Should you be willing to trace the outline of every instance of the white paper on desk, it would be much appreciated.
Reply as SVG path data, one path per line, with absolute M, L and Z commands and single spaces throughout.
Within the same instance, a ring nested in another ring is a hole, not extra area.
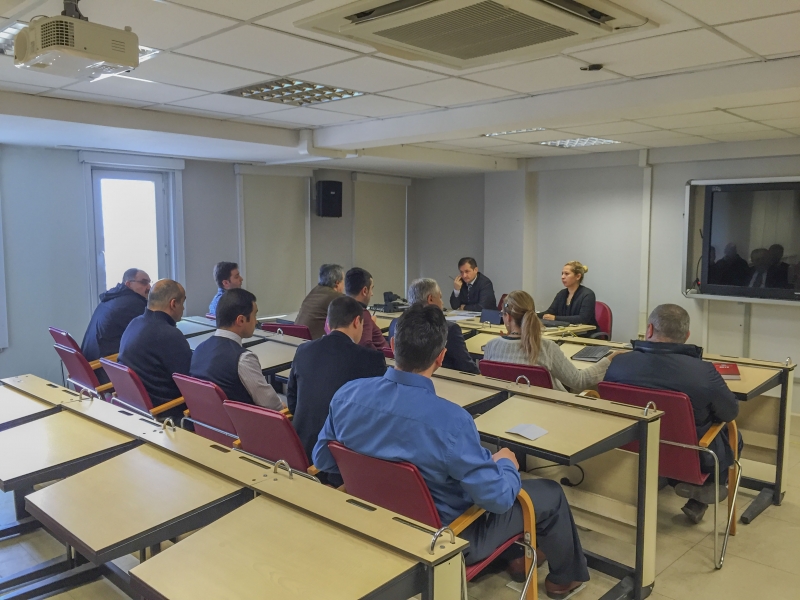
M 548 431 L 534 424 L 520 424 L 506 431 L 512 433 L 520 435 L 532 441 L 533 441 L 547 434 Z
M 448 315 L 450 316 L 446 316 L 446 320 L 451 322 L 455 322 L 469 320 L 473 319 L 476 317 L 473 315 Z

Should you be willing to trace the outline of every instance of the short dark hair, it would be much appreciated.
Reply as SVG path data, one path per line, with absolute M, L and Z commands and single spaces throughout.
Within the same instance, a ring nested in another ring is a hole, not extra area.
M 347 296 L 340 296 L 333 300 L 328 307 L 327 319 L 329 328 L 333 330 L 348 326 L 353 322 L 356 317 L 363 317 L 363 308 L 360 303 L 351 297 Z
M 216 264 L 213 271 L 214 278 L 219 288 L 223 288 L 223 281 L 230 280 L 233 270 L 238 268 L 238 264 L 234 262 L 229 262 L 223 261 Z
M 345 273 L 345 293 L 349 296 L 355 296 L 359 294 L 364 287 L 370 288 L 372 278 L 371 274 L 363 268 L 355 267 Z
M 138 273 L 142 270 L 135 268 L 131 268 L 126 270 L 123 274 L 122 281 L 123 284 L 131 281 L 135 281 Z
M 465 264 L 469 264 L 472 269 L 478 268 L 477 267 L 477 263 L 475 259 L 471 257 L 465 257 L 460 259 L 458 263 L 458 267 L 460 268 Z
M 398 318 L 396 325 L 394 338 L 395 342 L 394 352 L 397 367 L 403 371 L 410 372 L 419 372 L 424 371 L 432 365 L 437 357 L 446 346 L 448 334 L 448 326 L 443 311 L 437 306 L 417 303 L 413 305 Z
M 323 286 L 332 288 L 336 286 L 336 284 L 344 279 L 344 268 L 337 264 L 324 264 L 320 266 L 318 283 Z
M 228 327 L 232 326 L 240 315 L 245 316 L 248 321 L 253 310 L 253 305 L 256 301 L 256 297 L 253 293 L 242 288 L 232 288 L 224 292 L 218 302 L 216 310 L 216 321 L 217 327 Z

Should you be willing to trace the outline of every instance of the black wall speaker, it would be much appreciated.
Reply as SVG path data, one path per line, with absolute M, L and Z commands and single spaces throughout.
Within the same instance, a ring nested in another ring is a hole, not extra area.
M 342 182 L 338 181 L 316 181 L 317 215 L 321 217 L 342 217 Z

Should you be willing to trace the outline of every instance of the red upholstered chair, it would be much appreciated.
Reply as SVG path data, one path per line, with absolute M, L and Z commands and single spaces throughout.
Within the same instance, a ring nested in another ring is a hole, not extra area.
M 494 378 L 513 382 L 517 382 L 522 377 L 526 378 L 530 385 L 549 389 L 553 389 L 552 379 L 548 370 L 540 366 L 507 363 L 485 360 L 481 360 L 479 364 L 479 368 L 482 375 Z
M 56 344 L 72 349 L 80 353 L 82 353 L 81 347 L 69 333 L 63 330 L 53 327 L 48 327 L 49 331 Z M 98 359 L 94 361 L 88 362 L 92 369 L 95 370 L 102 368 Z M 107 357 L 104 357 L 110 360 L 117 360 L 118 353 Z
M 310 340 L 312 339 L 311 333 L 308 327 L 303 325 L 291 325 L 272 323 L 265 323 L 261 325 L 262 330 L 286 335 L 296 337 L 301 339 Z
M 721 568 L 724 559 L 729 535 L 735 535 L 735 504 L 741 478 L 741 465 L 738 459 L 738 430 L 735 422 L 715 424 L 698 442 L 692 405 L 688 396 L 680 392 L 652 389 L 608 382 L 599 382 L 598 389 L 601 398 L 644 408 L 651 402 L 663 413 L 660 429 L 659 476 L 681 481 L 700 486 L 707 481 L 710 475 L 701 472 L 699 452 L 707 452 L 716 458 L 716 454 L 707 447 L 726 425 L 736 463 L 729 470 L 729 483 L 735 480 L 735 486 L 729 486 L 728 501 L 728 519 L 722 551 L 717 559 L 717 504 L 714 505 L 715 567 Z M 622 447 L 627 450 L 638 452 L 638 441 Z M 717 466 L 716 481 L 719 481 L 718 461 Z
M 497 310 L 501 311 L 502 314 L 504 304 L 508 294 L 502 294 L 498 303 Z
M 232 446 L 237 438 L 234 426 L 223 407 L 223 402 L 228 398 L 220 387 L 211 382 L 179 374 L 173 374 L 173 379 L 180 390 L 188 409 L 184 411 L 185 417 L 195 424 L 195 433 L 225 446 Z
M 358 498 L 392 511 L 438 530 L 443 527 L 429 490 L 419 471 L 413 464 L 406 462 L 392 462 L 367 456 L 349 449 L 338 442 L 333 441 L 327 444 L 340 471 L 347 493 Z M 506 541 L 483 561 L 466 567 L 466 578 L 470 581 L 513 543 L 526 542 L 533 550 L 536 546 L 535 512 L 531 499 L 525 491 L 521 490 L 517 498 L 522 507 L 524 532 Z M 476 506 L 472 506 L 448 526 L 457 536 L 486 511 Z M 526 552 L 526 570 L 529 574 L 525 600 L 537 599 L 537 586 L 534 555 Z
M 120 363 L 101 358 L 100 361 L 111 381 L 115 390 L 111 400 L 113 404 L 115 400 L 119 403 L 140 413 L 148 414 L 154 417 L 170 409 L 184 404 L 184 398 L 180 397 L 155 407 L 137 374 L 131 369 Z
M 394 359 L 394 352 L 391 346 L 386 346 L 382 348 L 383 355 L 384 353 L 385 358 Z
M 598 326 L 598 331 L 594 332 L 590 335 L 591 338 L 598 339 L 610 340 L 612 335 L 613 315 L 609 306 L 602 302 L 597 301 L 595 304 L 595 316 Z
M 56 343 L 54 347 L 66 368 L 68 373 L 68 382 L 73 384 L 74 388 L 78 391 L 84 390 L 93 395 L 105 399 L 105 392 L 111 390 L 113 386 L 111 383 L 101 385 L 94 371 L 80 350 L 64 346 Z
M 299 437 L 285 413 L 249 404 L 226 400 L 223 407 L 233 424 L 240 441 L 240 448 L 244 451 L 272 462 L 284 459 L 293 470 L 315 475 L 320 472 L 309 461 Z

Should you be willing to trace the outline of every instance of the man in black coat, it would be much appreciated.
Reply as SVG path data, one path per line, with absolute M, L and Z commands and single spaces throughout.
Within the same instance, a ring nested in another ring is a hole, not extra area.
M 478 271 L 477 263 L 474 258 L 467 257 L 460 259 L 458 266 L 460 275 L 454 279 L 454 290 L 450 297 L 450 304 L 452 309 L 457 309 L 476 312 L 480 312 L 484 309 L 497 309 L 497 302 L 491 280 Z
M 649 316 L 645 341 L 633 341 L 633 351 L 616 356 L 605 376 L 606 381 L 648 388 L 682 392 L 690 398 L 693 409 L 698 440 L 716 423 L 733 421 L 739 413 L 738 401 L 712 363 L 702 360 L 702 348 L 685 343 L 689 336 L 689 315 L 682 307 L 672 304 L 665 304 L 656 307 Z M 677 495 L 689 499 L 682 510 L 693 523 L 699 523 L 709 504 L 714 502 L 714 460 L 708 453 L 700 452 L 701 471 L 712 475 L 702 487 L 680 482 L 675 487 Z M 725 427 L 708 446 L 719 458 L 721 498 L 727 497 L 727 471 L 734 459 Z M 740 434 L 738 447 L 741 453 L 742 443 Z
M 448 321 L 448 335 L 446 347 L 446 352 L 442 366 L 446 368 L 470 373 L 479 374 L 479 369 L 470 356 L 460 326 L 456 323 Z M 443 301 L 441 289 L 436 281 L 428 278 L 423 278 L 412 281 L 407 292 L 407 298 L 409 303 L 433 304 L 443 310 Z M 395 319 L 390 323 L 389 338 L 393 338 L 397 319 Z
M 332 397 L 345 383 L 357 379 L 383 376 L 387 368 L 383 353 L 359 345 L 363 330 L 363 306 L 349 296 L 340 296 L 329 303 L 327 320 L 331 329 L 330 333 L 316 340 L 301 344 L 297 349 L 290 373 L 287 392 L 287 405 L 293 416 L 293 425 L 310 460 L 314 446 L 327 418 Z
M 118 353 L 122 336 L 129 323 L 135 318 L 143 314 L 147 305 L 147 298 L 152 284 L 147 273 L 133 267 L 124 272 L 122 282 L 113 288 L 100 295 L 100 302 L 93 314 L 82 341 L 81 348 L 83 354 L 89 362 Z

